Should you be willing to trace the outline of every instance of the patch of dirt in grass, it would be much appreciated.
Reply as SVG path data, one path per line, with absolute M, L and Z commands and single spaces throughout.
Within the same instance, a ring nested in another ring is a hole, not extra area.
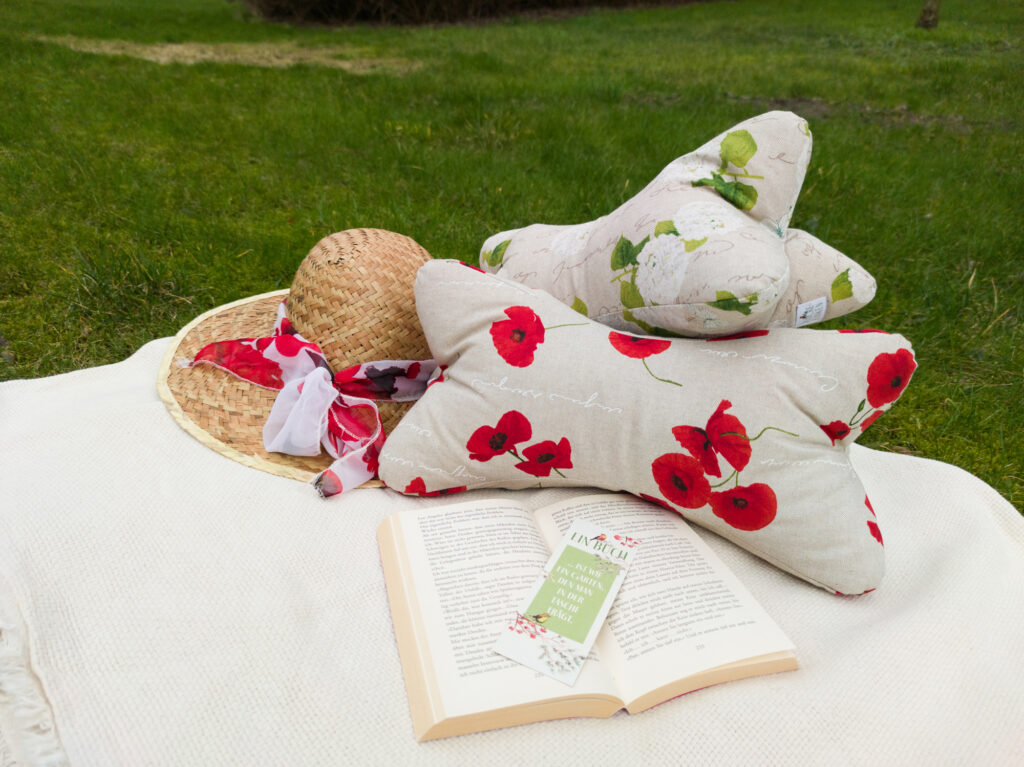
M 791 111 L 809 120 L 826 119 L 834 113 L 853 110 L 857 111 L 863 119 L 888 126 L 905 124 L 922 125 L 940 125 L 955 132 L 962 133 L 968 131 L 970 127 L 962 116 L 956 115 L 927 115 L 912 111 L 904 103 L 892 108 L 886 107 L 874 107 L 868 104 L 859 105 L 852 103 L 833 103 L 820 98 L 767 98 L 735 95 L 727 93 L 727 97 L 732 100 L 757 104 L 760 108 Z
M 270 68 L 282 68 L 297 65 L 308 65 L 341 69 L 354 74 L 381 72 L 401 74 L 416 70 L 422 65 L 418 62 L 397 58 L 355 57 L 351 48 L 337 47 L 303 48 L 292 42 L 274 43 L 153 43 L 149 44 L 122 40 L 84 38 L 68 35 L 57 37 L 43 36 L 36 38 L 41 42 L 59 45 L 79 52 L 114 56 L 118 55 L 141 59 L 160 64 L 181 64 L 192 65 L 204 62 L 227 63 Z
M 938 125 L 957 133 L 966 133 L 970 127 L 961 115 L 926 115 L 910 110 L 904 103 L 892 108 L 874 108 L 869 105 L 862 106 L 862 113 L 866 119 L 881 123 L 887 126 L 908 124 L 925 126 Z
M 806 119 L 819 119 L 828 117 L 835 106 L 823 99 L 817 98 L 767 98 L 751 96 L 744 96 L 726 93 L 726 97 L 734 101 L 751 102 L 757 104 L 764 109 L 791 111 Z
M 832 109 L 832 105 L 820 98 L 780 98 L 769 101 L 771 108 L 793 112 L 807 119 L 820 119 L 828 117 Z

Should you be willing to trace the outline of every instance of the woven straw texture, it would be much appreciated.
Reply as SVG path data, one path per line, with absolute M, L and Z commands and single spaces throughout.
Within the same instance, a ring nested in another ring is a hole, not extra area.
M 321 346 L 334 372 L 356 364 L 389 359 L 423 360 L 430 357 L 416 314 L 412 286 L 416 271 L 431 256 L 409 237 L 384 230 L 362 229 L 335 233 L 321 240 L 302 261 L 290 290 L 264 294 L 221 306 L 197 318 L 180 331 L 168 351 L 158 377 L 158 389 L 171 414 L 184 429 L 206 445 L 229 458 L 270 473 L 306 481 L 330 465 L 332 459 L 325 453 L 311 458 L 265 452 L 261 431 L 278 392 L 250 384 L 208 364 L 186 369 L 179 361 L 192 359 L 203 346 L 221 340 L 267 336 L 272 332 L 278 304 L 287 296 L 287 315 L 300 334 Z M 378 404 L 386 434 L 391 431 L 411 404 L 383 402 Z
M 301 335 L 319 344 L 334 371 L 362 362 L 378 360 L 420 360 L 429 358 L 429 352 L 420 328 L 412 292 L 416 270 L 431 257 L 420 245 L 406 236 L 375 229 L 355 229 L 332 234 L 319 242 L 302 262 L 293 281 L 287 304 L 288 317 Z

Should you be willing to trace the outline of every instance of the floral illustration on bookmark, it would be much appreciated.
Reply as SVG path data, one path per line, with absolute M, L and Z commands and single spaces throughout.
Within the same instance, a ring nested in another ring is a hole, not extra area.
M 585 660 L 609 612 L 629 566 L 636 557 L 638 540 L 621 535 L 614 535 L 584 520 L 575 520 L 558 548 L 545 565 L 544 572 L 497 641 L 493 651 L 569 685 L 574 684 Z

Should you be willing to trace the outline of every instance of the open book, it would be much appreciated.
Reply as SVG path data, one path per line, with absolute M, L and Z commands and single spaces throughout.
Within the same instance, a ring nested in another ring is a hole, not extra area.
M 481 500 L 395 514 L 384 521 L 377 534 L 416 738 L 420 741 L 545 720 L 578 716 L 607 717 L 624 708 L 633 714 L 685 693 L 721 682 L 792 669 L 797 666 L 792 644 L 715 554 L 681 518 L 628 495 L 604 494 L 580 497 L 531 512 L 511 500 Z M 517 619 L 517 608 L 566 530 L 577 517 L 643 541 L 635 564 L 631 566 L 606 623 L 572 688 L 492 652 L 497 638 Z

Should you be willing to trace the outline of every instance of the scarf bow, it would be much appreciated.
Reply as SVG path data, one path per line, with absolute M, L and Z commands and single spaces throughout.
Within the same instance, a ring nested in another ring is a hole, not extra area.
M 283 300 L 278 307 L 273 336 L 220 341 L 203 346 L 188 367 L 208 363 L 241 379 L 278 393 L 263 429 L 264 445 L 267 451 L 299 456 L 319 456 L 322 447 L 336 460 L 314 478 L 313 484 L 323 498 L 357 487 L 377 475 L 379 455 L 385 436 L 376 401 L 408 402 L 421 396 L 437 367 L 434 361 L 380 361 L 352 366 L 333 375 L 322 351 L 318 345 L 303 338 L 288 321 Z

